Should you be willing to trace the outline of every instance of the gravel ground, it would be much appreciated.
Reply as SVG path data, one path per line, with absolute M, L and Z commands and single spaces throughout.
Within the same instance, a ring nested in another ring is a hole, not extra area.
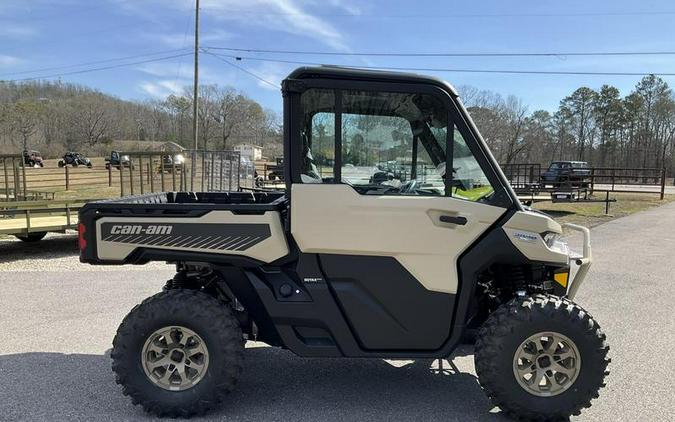
M 94 271 L 107 271 L 118 267 L 83 265 L 78 260 L 77 234 L 73 231 L 66 234 L 50 233 L 42 240 L 38 242 L 23 242 L 13 237 L 7 236 L 0 238 L 0 280 L 3 272 L 8 272 L 38 270 L 42 272 L 67 271 L 89 272 Z M 166 269 L 173 267 L 163 263 L 150 263 L 144 266 L 126 266 L 122 271 Z
M 171 268 L 161 264 L 151 267 L 91 267 L 78 264 L 71 237 L 54 236 L 39 246 L 0 243 L 0 316 L 3 340 L 0 344 L 0 420 L 103 421 L 151 420 L 121 394 L 110 370 L 109 347 L 118 324 L 132 306 L 157 291 L 172 274 Z M 386 361 L 374 359 L 302 359 L 284 351 L 250 343 L 243 378 L 221 409 L 197 420 L 257 421 L 262 420 L 477 421 L 506 420 L 483 394 L 474 375 L 472 347 L 461 347 L 449 360 Z M 664 206 L 616 220 L 593 229 L 594 263 L 587 282 L 581 289 L 576 301 L 592 312 L 607 334 L 611 347 L 611 373 L 599 399 L 575 421 L 675 421 L 675 361 L 668 356 L 675 347 L 675 316 L 673 311 L 672 256 L 675 246 L 675 202 Z M 24 263 L 9 265 L 7 252 Z M 25 271 L 28 263 L 41 271 Z

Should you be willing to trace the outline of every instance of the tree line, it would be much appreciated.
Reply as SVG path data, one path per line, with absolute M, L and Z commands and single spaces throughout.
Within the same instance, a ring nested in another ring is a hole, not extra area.
M 531 112 L 522 100 L 513 95 L 505 97 L 493 92 L 465 86 L 459 89 L 473 119 L 500 163 L 538 163 L 545 165 L 554 160 L 572 160 L 587 161 L 597 167 L 639 167 L 666 168 L 671 175 L 675 169 L 675 96 L 666 82 L 652 74 L 644 77 L 628 95 L 623 96 L 615 86 L 603 85 L 598 89 L 580 87 L 560 101 L 558 109 L 553 112 L 538 110 Z M 192 148 L 192 97 L 189 90 L 160 99 L 141 102 L 126 101 L 80 85 L 58 82 L 34 81 L 21 83 L 0 82 L 0 149 L 3 153 L 18 152 L 23 149 L 38 149 L 47 157 L 56 157 L 69 150 L 103 154 L 114 147 L 114 140 L 173 141 L 188 148 Z M 267 157 L 282 155 L 280 116 L 264 108 L 244 93 L 233 88 L 204 84 L 200 87 L 198 112 L 199 148 L 229 150 L 239 143 L 249 143 L 263 146 Z
M 115 147 L 115 140 L 137 140 L 138 149 L 144 149 L 142 141 L 175 142 L 187 148 L 192 148 L 192 95 L 187 88 L 181 95 L 172 94 L 164 99 L 155 99 L 142 102 L 126 101 L 80 85 L 58 82 L 32 81 L 22 83 L 0 82 L 0 153 L 18 153 L 25 148 L 39 150 L 46 157 L 58 157 L 68 150 L 72 150 L 90 154 L 105 154 Z M 251 143 L 265 147 L 266 154 L 273 156 L 281 154 L 281 132 L 278 117 L 273 111 L 266 109 L 245 94 L 231 87 L 220 87 L 216 85 L 204 85 L 200 87 L 197 119 L 199 127 L 198 136 L 199 148 L 229 150 L 239 143 Z
M 503 97 L 495 93 L 466 86 L 459 89 L 464 102 L 476 124 L 500 163 L 539 163 L 546 165 L 553 160 L 571 160 L 586 161 L 597 167 L 646 168 L 666 168 L 669 174 L 675 174 L 675 97 L 672 90 L 664 80 L 653 75 L 643 77 L 628 95 L 622 97 L 617 87 L 605 84 L 596 90 L 585 86 L 579 88 L 561 100 L 557 111 L 536 110 L 530 113 L 523 101 L 514 96 Z

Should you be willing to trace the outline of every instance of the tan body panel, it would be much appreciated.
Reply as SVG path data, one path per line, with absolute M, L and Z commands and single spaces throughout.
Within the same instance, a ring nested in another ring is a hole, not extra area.
M 543 233 L 550 232 L 562 234 L 562 227 L 551 218 L 541 214 L 529 211 L 518 211 L 504 224 L 503 228 L 509 239 L 519 251 L 529 259 L 536 261 L 548 262 L 565 263 L 568 261 L 568 250 L 559 248 L 549 248 L 544 241 L 541 235 Z
M 183 247 L 152 245 L 152 248 L 168 250 L 237 255 L 241 255 L 268 263 L 287 255 L 289 251 L 279 213 L 275 211 L 268 211 L 261 215 L 241 215 L 228 211 L 212 211 L 201 217 L 195 218 L 175 216 L 171 217 L 104 217 L 96 220 L 97 253 L 99 259 L 104 260 L 120 261 L 127 257 L 132 251 L 144 244 L 122 243 L 103 240 L 101 226 L 106 223 L 116 223 L 127 225 L 138 223 L 179 224 L 213 224 L 215 228 L 224 224 L 267 224 L 270 229 L 270 236 L 260 242 L 245 250 L 217 250 L 195 247 Z
M 291 217 L 292 234 L 302 252 L 354 255 L 374 255 L 395 257 L 427 290 L 456 294 L 458 284 L 457 257 L 506 211 L 502 208 L 448 197 L 402 196 L 393 195 L 387 196 L 361 195 L 348 185 L 334 184 L 292 184 Z M 462 216 L 468 219 L 465 226 L 439 222 L 440 215 Z

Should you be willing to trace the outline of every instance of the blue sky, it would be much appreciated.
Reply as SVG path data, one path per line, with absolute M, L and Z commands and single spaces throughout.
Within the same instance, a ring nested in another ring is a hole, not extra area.
M 242 48 L 353 52 L 537 52 L 658 51 L 675 50 L 675 5 L 668 1 L 573 1 L 489 0 L 478 2 L 454 1 L 256 0 L 201 0 L 201 45 Z M 0 78 L 5 80 L 57 74 L 120 63 L 119 61 L 30 73 L 23 72 L 151 53 L 161 54 L 126 60 L 132 62 L 180 54 L 179 49 L 192 47 L 193 0 L 0 0 Z M 526 57 L 506 58 L 484 57 L 420 58 L 309 56 L 239 53 L 244 56 L 268 59 L 375 66 L 575 71 L 666 72 L 675 73 L 675 56 L 569 57 Z M 604 83 L 614 84 L 626 95 L 641 77 L 635 76 L 566 76 L 493 74 L 440 72 L 435 74 L 457 85 L 468 85 L 522 98 L 532 111 L 539 108 L 554 110 L 562 97 L 581 85 L 597 88 Z M 192 83 L 192 57 L 186 56 L 161 61 L 102 71 L 60 76 L 62 80 L 87 85 L 122 98 L 140 100 L 168 95 Z M 201 54 L 201 82 L 233 86 L 244 91 L 267 107 L 281 111 L 281 97 L 278 90 L 206 54 Z M 275 85 L 297 65 L 265 61 L 243 60 L 235 63 Z M 675 77 L 664 77 L 671 85 L 675 85 Z

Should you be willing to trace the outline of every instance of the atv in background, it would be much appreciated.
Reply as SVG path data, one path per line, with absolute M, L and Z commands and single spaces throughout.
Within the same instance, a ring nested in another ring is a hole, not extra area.
M 162 156 L 163 167 L 164 171 L 170 172 L 179 170 L 183 169 L 185 162 L 185 156 L 180 153 L 175 154 L 167 154 Z
M 58 161 L 58 167 L 64 167 L 68 165 L 73 167 L 77 167 L 81 165 L 85 166 L 89 168 L 92 168 L 91 160 L 77 152 L 67 152 L 62 159 Z
M 44 167 L 43 159 L 39 151 L 33 150 L 24 150 L 22 153 L 25 166 L 36 167 Z
M 284 181 L 284 158 L 276 158 L 276 165 L 266 165 L 267 179 L 271 181 Z
M 106 170 L 113 168 L 120 169 L 124 167 L 132 167 L 131 161 L 129 155 L 123 155 L 119 153 L 121 152 L 116 151 L 112 151 L 109 157 L 105 157 L 105 166 Z
M 564 185 L 572 187 L 585 187 L 584 184 L 587 185 L 587 179 L 589 179 L 591 174 L 591 170 L 587 162 L 579 161 L 553 161 L 549 167 L 541 176 L 541 181 L 543 185 L 550 185 L 557 186 Z

